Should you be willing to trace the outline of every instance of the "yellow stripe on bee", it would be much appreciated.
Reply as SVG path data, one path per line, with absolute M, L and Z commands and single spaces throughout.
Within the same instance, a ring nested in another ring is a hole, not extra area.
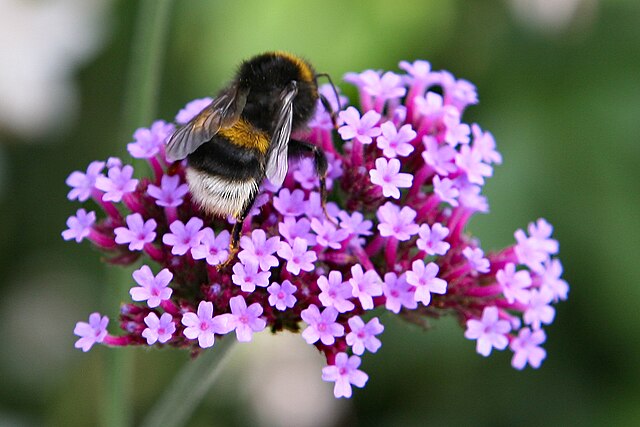
M 219 131 L 220 135 L 226 138 L 235 145 L 258 150 L 262 153 L 266 153 L 269 145 L 269 140 L 266 133 L 257 129 L 247 122 L 241 119 L 228 128 L 224 128 Z
M 282 51 L 277 51 L 272 53 L 273 54 L 287 59 L 296 64 L 300 71 L 302 80 L 308 83 L 312 83 L 315 79 L 315 75 L 309 64 L 304 60 L 290 53 Z

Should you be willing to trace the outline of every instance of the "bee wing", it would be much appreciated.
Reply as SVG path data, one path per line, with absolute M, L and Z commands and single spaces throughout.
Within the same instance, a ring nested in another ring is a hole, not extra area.
M 281 95 L 282 106 L 271 141 L 266 166 L 266 176 L 274 185 L 278 186 L 282 185 L 288 170 L 288 144 L 292 130 L 293 110 L 293 100 L 297 92 L 297 85 L 294 80 Z
M 174 132 L 167 142 L 166 151 L 166 156 L 169 161 L 177 161 L 185 158 L 203 144 L 207 142 L 222 128 L 231 126 L 238 120 L 245 105 L 249 89 L 240 89 L 237 85 L 233 85 L 227 89 L 221 92 L 214 100 L 189 122 Z

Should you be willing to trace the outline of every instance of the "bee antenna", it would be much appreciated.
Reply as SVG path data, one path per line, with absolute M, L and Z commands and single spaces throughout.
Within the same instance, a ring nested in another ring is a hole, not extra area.
M 336 98 L 336 102 L 338 107 L 338 111 L 341 111 L 340 98 L 337 90 L 329 74 L 325 73 L 320 73 L 315 75 L 316 80 L 316 82 L 318 77 L 326 77 L 328 80 L 333 90 L 334 94 Z

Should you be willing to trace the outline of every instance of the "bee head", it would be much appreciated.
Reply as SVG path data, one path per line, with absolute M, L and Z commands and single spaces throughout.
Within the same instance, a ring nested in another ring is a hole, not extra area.
M 318 95 L 315 73 L 311 65 L 299 57 L 283 52 L 269 52 L 252 58 L 241 65 L 238 75 L 239 83 L 243 86 L 250 88 L 244 113 L 250 115 L 254 123 L 267 130 L 278 115 L 280 110 L 282 93 L 291 87 L 291 82 L 296 81 L 297 93 L 293 101 L 293 129 L 300 128 L 310 119 L 314 112 Z

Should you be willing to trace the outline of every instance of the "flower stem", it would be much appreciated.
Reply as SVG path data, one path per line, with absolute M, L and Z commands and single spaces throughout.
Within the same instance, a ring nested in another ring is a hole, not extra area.
M 156 103 L 161 71 L 160 65 L 169 23 L 171 0 L 142 0 L 139 5 L 131 55 L 131 63 L 124 97 L 123 114 L 121 121 L 121 141 L 129 139 L 134 129 L 151 121 L 155 114 Z M 109 352 L 106 368 L 106 382 L 105 386 L 106 396 L 102 410 L 102 425 L 112 427 L 124 427 L 132 424 L 131 407 L 131 394 L 133 371 L 134 353 L 128 349 L 118 349 Z M 130 285 L 130 275 L 121 273 L 110 276 L 109 296 L 108 301 L 116 300 L 119 304 Z M 117 149 L 122 149 L 119 141 Z
M 167 427 L 186 425 L 189 417 L 197 407 L 221 372 L 229 350 L 236 341 L 232 335 L 216 341 L 215 346 L 202 352 L 197 359 L 188 361 L 186 365 L 180 372 L 174 380 L 165 390 L 164 394 L 156 403 L 141 424 L 142 427 L 153 427 L 161 425 Z

